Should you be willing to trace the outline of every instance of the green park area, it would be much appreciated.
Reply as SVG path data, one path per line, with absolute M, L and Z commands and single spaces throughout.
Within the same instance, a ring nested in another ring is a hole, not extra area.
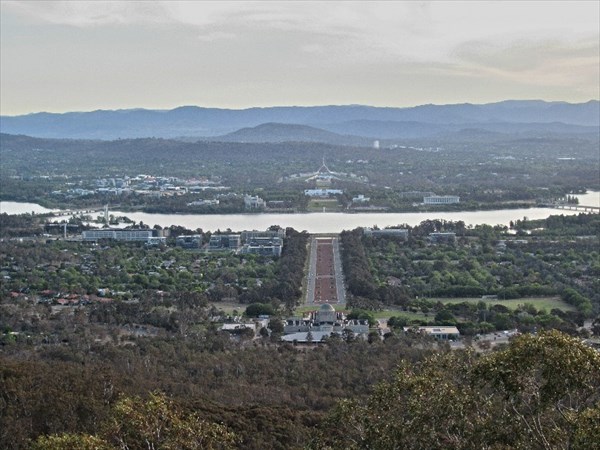
M 307 208 L 309 212 L 338 212 L 342 210 L 342 206 L 339 203 L 337 199 L 311 199 L 308 204 Z
M 544 310 L 548 312 L 554 309 L 565 311 L 573 311 L 577 310 L 574 306 L 567 303 L 557 296 L 550 297 L 531 297 L 505 300 L 501 299 L 490 299 L 470 298 L 454 298 L 450 299 L 446 298 L 432 299 L 433 301 L 438 302 L 438 301 L 445 305 L 448 304 L 457 304 L 465 302 L 468 303 L 477 304 L 482 301 L 488 306 L 501 305 L 511 310 L 521 309 L 527 305 L 531 305 L 539 311 Z

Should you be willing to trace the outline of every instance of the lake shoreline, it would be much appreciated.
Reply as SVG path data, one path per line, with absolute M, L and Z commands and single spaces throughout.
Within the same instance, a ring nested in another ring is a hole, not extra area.
M 129 212 L 117 210 L 109 210 L 109 214 L 115 217 L 126 217 L 138 224 L 143 223 L 151 226 L 158 225 L 162 227 L 181 226 L 192 230 L 201 229 L 207 231 L 257 229 L 266 229 L 273 225 L 278 225 L 284 228 L 290 227 L 300 231 L 305 230 L 311 233 L 338 233 L 345 230 L 361 227 L 395 227 L 404 225 L 415 226 L 426 220 L 463 221 L 467 227 L 485 224 L 491 225 L 509 226 L 511 221 L 522 220 L 525 216 L 529 220 L 543 219 L 553 215 L 576 215 L 578 211 L 534 207 L 471 211 L 436 211 L 399 213 L 385 212 L 313 212 L 291 213 L 196 214 L 152 214 L 141 212 Z M 0 211 L 11 214 L 30 213 L 38 214 L 53 213 L 56 220 L 80 214 L 76 211 L 63 212 L 48 210 L 32 203 L 0 202 Z M 589 192 L 578 197 L 581 204 L 594 203 L 586 206 L 600 206 L 600 192 Z M 89 212 L 81 211 L 88 215 L 102 215 L 99 211 Z
M 478 207 L 466 208 L 449 208 L 441 206 L 439 207 L 393 210 L 376 209 L 372 210 L 351 210 L 345 209 L 341 210 L 309 211 L 288 211 L 274 210 L 225 212 L 217 211 L 176 211 L 162 212 L 140 208 L 122 208 L 115 206 L 122 213 L 137 213 L 163 215 L 196 215 L 200 216 L 223 215 L 246 215 L 251 216 L 275 214 L 282 215 L 320 214 L 325 213 L 345 214 L 349 215 L 366 214 L 409 214 L 432 213 L 452 213 L 508 210 L 519 209 L 524 210 L 543 207 L 535 204 L 515 203 L 513 204 L 497 204 L 479 205 Z M 0 199 L 0 204 L 7 204 L 30 205 L 35 214 L 57 214 L 61 216 L 63 212 L 83 212 L 87 214 L 101 213 L 104 206 L 99 206 L 80 208 L 50 208 L 38 203 L 17 201 L 8 199 Z M 8 213 L 9 215 L 30 213 L 32 211 L 25 211 L 16 213 Z M 0 213 L 5 212 L 0 208 Z M 41 211 L 36 213 L 35 210 Z

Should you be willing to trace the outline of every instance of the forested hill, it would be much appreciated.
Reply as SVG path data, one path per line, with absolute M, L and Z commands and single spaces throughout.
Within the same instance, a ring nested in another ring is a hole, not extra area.
M 372 139 L 356 136 L 344 135 L 305 125 L 272 123 L 267 123 L 254 127 L 247 127 L 225 135 L 212 138 L 210 140 L 222 142 L 315 142 L 328 143 L 336 145 L 358 145 L 366 146 L 372 144 Z
M 271 188 L 283 177 L 292 174 L 311 172 L 319 167 L 324 156 L 331 170 L 365 176 L 377 186 L 408 186 L 419 190 L 453 192 L 463 196 L 472 195 L 474 185 L 479 193 L 487 189 L 499 189 L 514 193 L 514 199 L 521 199 L 526 187 L 532 189 L 547 185 L 549 179 L 560 180 L 560 185 L 569 189 L 592 188 L 598 184 L 597 169 L 598 137 L 549 135 L 542 139 L 492 133 L 488 135 L 464 132 L 460 139 L 383 140 L 379 150 L 373 149 L 372 142 L 367 146 L 347 146 L 316 142 L 247 142 L 187 141 L 156 138 L 122 139 L 111 141 L 37 138 L 20 135 L 0 134 L 0 175 L 3 179 L 3 194 L 7 196 L 8 184 L 16 177 L 33 177 L 62 174 L 90 177 L 117 176 L 145 173 L 163 176 L 190 177 L 220 177 L 227 186 L 240 189 Z M 491 164 L 496 175 L 489 177 Z M 444 166 L 440 168 L 440 158 L 444 159 Z
M 239 110 L 208 108 L 188 106 L 167 110 L 130 109 L 126 110 L 100 110 L 88 112 L 71 112 L 60 114 L 44 112 L 19 116 L 1 116 L 0 130 L 5 133 L 57 138 L 111 139 L 138 137 L 180 137 L 185 136 L 204 137 L 219 136 L 247 127 L 254 127 L 267 123 L 278 123 L 307 125 L 342 134 L 358 135 L 371 138 L 413 136 L 424 131 L 428 133 L 446 130 L 439 125 L 468 125 L 461 128 L 471 128 L 493 124 L 566 124 L 554 126 L 553 130 L 568 127 L 598 127 L 600 120 L 600 102 L 593 100 L 586 103 L 574 104 L 562 102 L 527 101 L 508 101 L 486 104 L 425 105 L 408 108 L 375 107 L 356 105 L 339 106 L 285 107 L 252 108 Z M 381 128 L 388 130 L 386 137 L 381 134 Z

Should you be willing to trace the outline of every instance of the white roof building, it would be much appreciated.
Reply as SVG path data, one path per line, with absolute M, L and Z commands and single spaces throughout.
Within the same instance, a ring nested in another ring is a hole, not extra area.
M 405 327 L 403 328 L 405 332 L 416 331 L 432 336 L 437 339 L 442 340 L 452 340 L 460 338 L 460 333 L 458 329 L 454 326 L 421 326 L 419 327 Z
M 433 195 L 435 196 L 427 196 L 423 198 L 423 203 L 427 205 L 451 204 L 456 204 L 460 202 L 460 197 L 458 196 L 444 195 L 446 196 L 439 196 Z
M 332 195 L 339 195 L 343 194 L 343 191 L 339 189 L 308 189 L 304 191 L 304 195 L 311 197 L 328 197 Z

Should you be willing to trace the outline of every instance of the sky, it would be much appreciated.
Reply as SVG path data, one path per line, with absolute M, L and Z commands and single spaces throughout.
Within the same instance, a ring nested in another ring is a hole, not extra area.
M 550 101 L 582 102 L 600 98 L 600 2 L 596 1 L 385 1 L 198 2 L 194 1 L 0 1 L 0 114 L 15 115 L 44 111 L 57 112 L 136 108 L 169 109 L 184 105 L 241 109 L 255 106 L 355 104 L 403 107 L 425 104 L 485 103 L 511 99 L 540 99 Z

